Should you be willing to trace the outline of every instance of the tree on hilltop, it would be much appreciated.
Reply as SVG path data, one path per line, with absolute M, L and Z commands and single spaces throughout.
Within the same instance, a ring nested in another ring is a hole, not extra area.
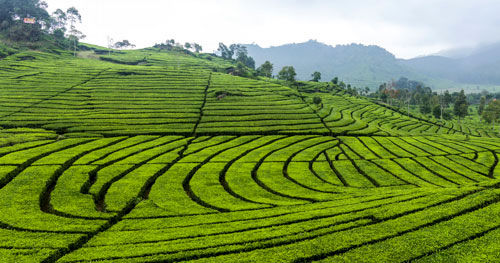
M 278 74 L 278 79 L 283 80 L 290 82 L 295 82 L 295 76 L 297 75 L 293 66 L 286 66 L 282 68 L 282 69 Z
M 203 50 L 202 46 L 196 43 L 193 43 L 194 48 L 196 53 L 198 53 L 202 51 Z
M 113 47 L 118 49 L 127 48 L 134 48 L 135 46 L 135 45 L 131 43 L 127 40 L 123 40 L 123 41 L 116 42 L 113 46 Z
M 454 113 L 458 118 L 459 122 L 459 126 L 460 124 L 461 119 L 465 117 L 468 113 L 468 105 L 465 94 L 464 95 L 464 90 L 461 90 L 461 91 L 458 95 L 454 105 Z
M 219 43 L 218 51 L 220 52 L 222 58 L 225 59 L 232 59 L 232 58 L 234 54 L 234 50 L 233 50 L 229 48 L 223 43 L 221 43 L 223 42 Z
M 86 37 L 82 32 L 77 29 L 75 24 L 80 23 L 82 22 L 82 18 L 79 12 L 76 8 L 72 7 L 70 7 L 66 12 L 67 19 L 70 23 L 70 27 L 68 39 L 73 43 L 74 47 L 74 54 L 76 57 L 76 53 L 77 45 L 80 39 L 82 39 Z
M 321 78 L 321 73 L 317 71 L 315 71 L 315 72 L 311 74 L 312 79 L 311 81 L 315 82 L 319 82 L 319 81 Z
M 258 69 L 257 67 L 257 71 L 259 75 L 264 76 L 270 78 L 272 77 L 273 68 L 273 64 L 268 61 L 265 61 Z

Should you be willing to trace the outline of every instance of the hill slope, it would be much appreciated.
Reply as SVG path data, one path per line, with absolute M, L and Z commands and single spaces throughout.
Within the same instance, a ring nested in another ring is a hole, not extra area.
M 323 260 L 329 262 L 360 262 L 453 261 L 459 257 L 465 261 L 496 261 L 498 253 L 500 202 L 499 138 L 486 129 L 405 116 L 396 109 L 361 98 L 353 97 L 324 83 L 301 83 L 293 89 L 267 79 L 256 80 L 237 77 L 222 73 L 230 65 L 225 61 L 149 49 L 102 55 L 85 53 L 90 59 L 36 52 L 13 53 L 0 61 L 0 243 L 0 258 L 6 262 L 249 262 L 307 262 Z M 312 103 L 314 96 L 322 97 L 323 104 Z
M 307 134 L 338 135 L 346 134 L 383 135 L 451 133 L 460 132 L 451 126 L 407 117 L 365 99 L 352 97 L 341 92 L 333 93 L 320 93 L 325 105 L 319 108 L 312 103 L 312 94 L 269 82 L 237 77 L 214 71 L 224 71 L 227 62 L 202 59 L 186 55 L 150 50 L 142 50 L 106 55 L 102 58 L 115 62 L 77 58 L 37 52 L 22 52 L 11 56 L 0 62 L 2 80 L 0 125 L 11 128 L 20 127 L 43 128 L 65 133 L 81 133 L 110 136 L 147 134 L 182 135 L 204 134 L 208 135 L 227 134 Z M 472 132 L 473 135 L 489 133 L 485 130 Z

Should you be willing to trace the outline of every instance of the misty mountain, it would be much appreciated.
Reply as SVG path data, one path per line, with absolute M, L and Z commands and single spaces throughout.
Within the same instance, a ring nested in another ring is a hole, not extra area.
M 267 60 L 271 61 L 274 65 L 274 74 L 278 73 L 280 69 L 284 66 L 290 65 L 294 66 L 297 72 L 297 78 L 303 80 L 309 80 L 313 71 L 318 71 L 322 73 L 322 80 L 330 80 L 336 76 L 348 83 L 351 83 L 359 87 L 363 86 L 375 87 L 386 81 L 403 76 L 410 77 L 416 77 L 414 73 L 410 71 L 404 66 L 400 65 L 394 55 L 382 48 L 377 46 L 368 46 L 357 44 L 331 46 L 312 40 L 307 42 L 296 44 L 289 44 L 277 47 L 263 48 L 257 45 L 246 45 L 249 55 L 255 59 L 256 65 L 260 65 Z
M 337 76 L 341 79 L 358 87 L 367 86 L 375 89 L 382 83 L 392 79 L 396 80 L 403 76 L 413 80 L 422 81 L 429 84 L 444 83 L 442 82 L 469 84 L 487 84 L 500 85 L 500 44 L 482 47 L 461 55 L 455 52 L 456 57 L 447 57 L 435 55 L 415 58 L 407 60 L 403 59 L 398 59 L 392 54 L 381 47 L 372 45 L 368 46 L 357 44 L 331 46 L 312 40 L 304 43 L 290 44 L 275 47 L 263 48 L 254 44 L 246 45 L 249 55 L 255 59 L 257 67 L 269 59 L 274 65 L 274 74 L 277 74 L 282 67 L 290 65 L 294 66 L 297 72 L 297 78 L 303 80 L 309 80 L 314 71 L 322 72 L 322 80 L 327 81 Z
M 407 60 L 401 60 L 401 63 L 416 71 L 430 76 L 448 79 L 459 83 L 496 85 L 500 85 L 500 43 L 480 47 L 473 50 L 463 50 L 462 53 L 453 52 L 453 57 L 437 56 L 431 56 L 423 57 Z M 448 54 L 446 52 L 442 54 Z

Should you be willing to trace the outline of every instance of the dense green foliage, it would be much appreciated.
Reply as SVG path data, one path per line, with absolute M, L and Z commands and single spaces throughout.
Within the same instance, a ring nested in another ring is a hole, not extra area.
M 272 77 L 273 69 L 273 64 L 268 61 L 266 61 L 258 68 L 257 69 L 258 74 L 265 77 L 270 78 Z
M 295 76 L 297 75 L 293 66 L 286 66 L 282 68 L 278 74 L 278 79 L 283 80 L 290 82 L 295 82 Z
M 65 11 L 58 9 L 51 15 L 46 10 L 48 6 L 44 1 L 36 0 L 0 0 L 0 41 L 14 43 L 22 48 L 26 48 L 44 50 L 50 50 L 64 48 L 70 48 L 76 53 L 79 39 L 85 38 L 85 35 L 77 29 L 77 24 L 82 22 L 82 18 L 78 10 L 74 7 L 70 7 Z M 0 58 L 3 57 L 0 51 Z
M 321 73 L 317 71 L 315 71 L 312 75 L 311 73 L 312 80 L 310 81 L 317 82 L 320 80 L 321 80 Z
M 258 80 L 225 74 L 235 62 L 215 56 L 178 51 L 175 42 L 171 49 L 161 46 L 151 49 L 115 52 L 89 45 L 84 58 L 30 51 L 7 55 L 0 64 L 0 258 L 7 262 L 177 262 L 195 260 L 199 262 L 391 262 L 414 261 L 418 262 L 495 261 L 499 252 L 500 172 L 498 165 L 500 141 L 491 129 L 468 123 L 430 119 L 361 97 L 346 83 L 295 82 L 265 78 Z

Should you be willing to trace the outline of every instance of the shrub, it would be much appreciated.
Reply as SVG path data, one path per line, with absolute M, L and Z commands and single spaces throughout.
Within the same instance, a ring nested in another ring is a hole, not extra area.
M 313 99 L 313 103 L 317 105 L 321 104 L 322 103 L 322 99 L 318 96 L 315 96 Z

